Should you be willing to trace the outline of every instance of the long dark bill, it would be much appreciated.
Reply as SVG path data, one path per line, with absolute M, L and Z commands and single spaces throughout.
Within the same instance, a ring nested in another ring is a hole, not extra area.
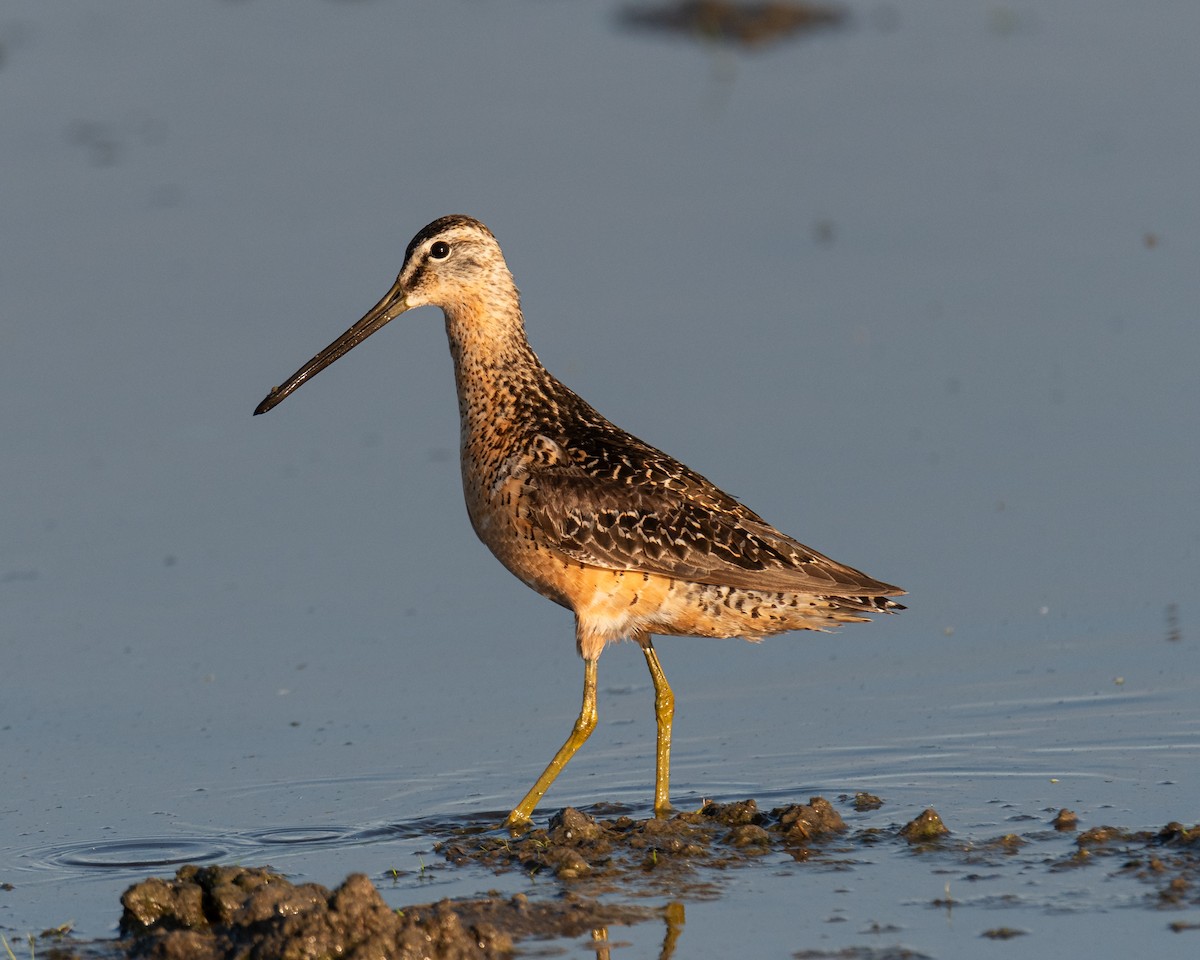
M 398 280 L 389 292 L 362 318 L 336 340 L 306 363 L 281 386 L 273 387 L 267 396 L 254 411 L 254 416 L 268 412 L 304 383 L 409 308 Z

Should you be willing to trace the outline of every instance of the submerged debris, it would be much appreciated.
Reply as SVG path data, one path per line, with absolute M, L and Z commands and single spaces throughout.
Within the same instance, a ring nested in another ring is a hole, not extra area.
M 631 28 L 660 30 L 708 40 L 722 41 L 748 47 L 755 47 L 815 30 L 841 25 L 846 19 L 846 12 L 839 7 L 797 2 L 771 2 L 755 4 L 743 4 L 713 0 L 684 0 L 684 2 L 655 6 L 628 6 L 621 13 L 621 22 Z
M 998 927 L 986 930 L 980 935 L 986 938 L 996 940 L 1008 940 L 1019 936 L 1026 935 L 1029 931 L 1008 927 Z

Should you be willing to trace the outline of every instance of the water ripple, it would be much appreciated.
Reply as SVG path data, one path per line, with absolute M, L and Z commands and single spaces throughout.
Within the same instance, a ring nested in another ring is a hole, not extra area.
M 48 847 L 29 852 L 30 859 L 37 865 L 46 867 L 69 866 L 97 869 L 142 869 L 194 862 L 214 861 L 229 855 L 233 846 L 210 837 L 175 837 L 134 838 L 100 841 L 87 841 Z

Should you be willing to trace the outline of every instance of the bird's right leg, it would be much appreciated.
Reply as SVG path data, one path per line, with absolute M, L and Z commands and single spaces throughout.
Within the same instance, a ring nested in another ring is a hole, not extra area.
M 529 823 L 534 809 L 563 768 L 594 730 L 597 722 L 597 712 L 596 693 L 598 660 L 585 658 L 585 673 L 582 708 L 572 730 L 567 739 L 525 797 L 509 815 L 505 825 L 509 827 L 519 827 Z
M 657 731 L 655 799 L 654 808 L 656 817 L 666 817 L 672 810 L 669 799 L 670 757 L 673 718 L 675 710 L 674 697 L 648 633 L 640 633 L 633 638 L 641 645 L 650 671 L 655 692 L 655 711 Z

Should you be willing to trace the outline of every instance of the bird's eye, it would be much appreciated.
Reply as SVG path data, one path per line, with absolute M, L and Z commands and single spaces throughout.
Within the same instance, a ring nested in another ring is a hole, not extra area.
M 450 245 L 443 241 L 436 241 L 430 248 L 430 258 L 436 260 L 444 260 L 450 255 Z

